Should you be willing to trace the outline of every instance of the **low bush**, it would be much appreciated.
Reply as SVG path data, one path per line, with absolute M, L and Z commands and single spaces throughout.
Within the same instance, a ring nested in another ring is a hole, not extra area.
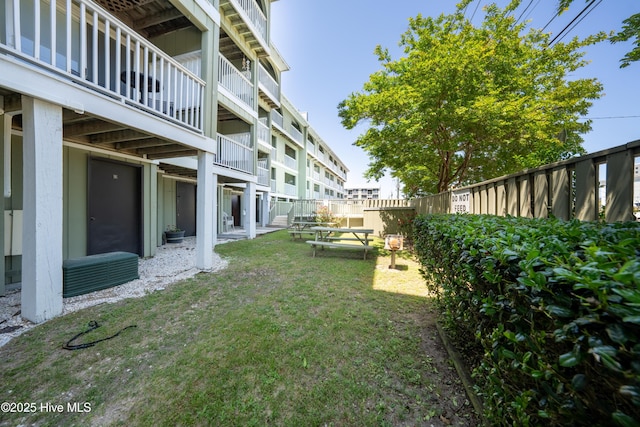
M 610 224 L 523 218 L 459 215 L 429 215 L 418 217 L 414 223 L 415 249 L 422 265 L 422 271 L 442 311 L 445 325 L 455 337 L 472 340 L 466 343 L 467 351 L 480 351 L 477 358 L 470 357 L 477 392 L 484 400 L 486 420 L 493 425 L 603 425 L 640 426 L 640 223 Z

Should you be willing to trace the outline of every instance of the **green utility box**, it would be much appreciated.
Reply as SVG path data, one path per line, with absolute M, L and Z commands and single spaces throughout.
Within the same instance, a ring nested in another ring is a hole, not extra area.
M 138 255 L 126 252 L 112 252 L 65 260 L 63 263 L 63 298 L 81 295 L 108 288 L 128 282 L 139 278 L 138 269 Z

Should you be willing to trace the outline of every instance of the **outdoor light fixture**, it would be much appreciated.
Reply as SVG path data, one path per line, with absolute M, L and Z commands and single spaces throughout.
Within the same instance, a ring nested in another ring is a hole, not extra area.
M 388 267 L 395 269 L 395 259 L 396 251 L 403 250 L 403 235 L 387 235 L 385 238 L 385 244 L 384 249 L 391 251 L 391 265 Z

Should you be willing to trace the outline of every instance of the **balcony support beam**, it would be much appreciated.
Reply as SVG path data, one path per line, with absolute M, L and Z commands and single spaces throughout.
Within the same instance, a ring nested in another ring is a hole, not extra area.
M 198 159 L 197 193 L 196 236 L 196 267 L 203 270 L 211 269 L 213 265 L 213 257 L 212 253 L 217 237 L 217 233 L 215 225 L 217 224 L 217 213 L 213 206 L 217 205 L 217 175 L 213 173 L 213 154 L 209 152 L 199 151 Z
M 252 182 L 247 182 L 243 195 L 243 201 L 242 222 L 248 239 L 252 239 L 256 237 L 256 220 L 255 216 L 256 208 L 256 183 Z
M 27 96 L 22 96 L 23 114 L 23 156 L 24 168 L 23 173 L 24 207 L 22 271 L 22 317 L 38 324 L 61 314 L 63 309 L 62 293 L 63 289 L 62 264 L 63 258 L 63 176 L 62 107 Z
M 202 33 L 202 73 L 201 78 L 208 82 L 216 82 L 218 74 L 218 61 L 213 52 L 219 52 L 219 26 L 213 25 L 211 29 Z M 217 99 L 217 85 L 206 85 L 204 92 L 203 107 L 205 120 L 203 129 L 204 135 L 215 139 L 217 132 L 217 116 L 218 112 Z

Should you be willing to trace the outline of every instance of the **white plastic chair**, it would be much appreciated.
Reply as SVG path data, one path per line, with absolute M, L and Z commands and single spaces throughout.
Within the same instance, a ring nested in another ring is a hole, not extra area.
M 235 232 L 234 220 L 233 216 L 228 215 L 226 212 L 223 212 L 223 226 L 224 232 L 229 232 L 229 230 L 231 230 Z

